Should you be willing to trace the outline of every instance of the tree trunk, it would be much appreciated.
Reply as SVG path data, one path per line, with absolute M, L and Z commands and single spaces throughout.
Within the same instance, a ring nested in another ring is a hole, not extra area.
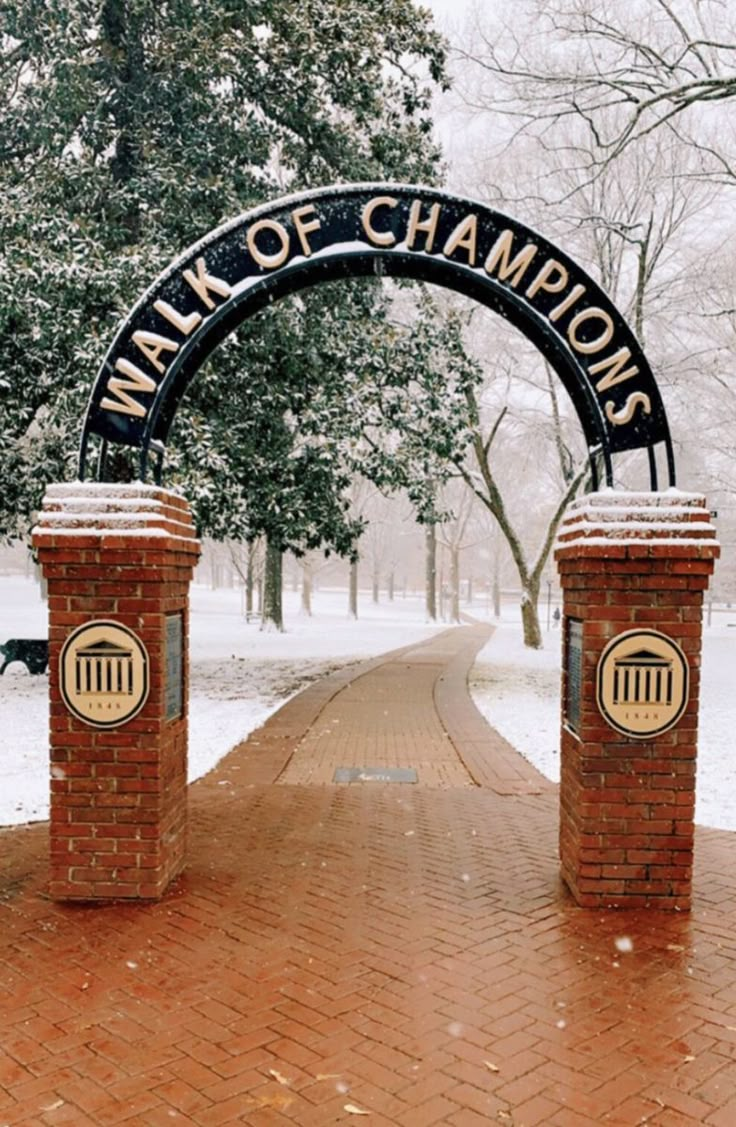
M 529 566 L 524 548 L 508 517 L 502 496 L 489 463 L 489 450 L 507 409 L 503 409 L 489 435 L 484 438 L 479 429 L 480 412 L 474 391 L 468 387 L 466 396 L 474 427 L 472 445 L 485 492 L 477 484 L 472 475 L 461 466 L 460 471 L 466 482 L 494 518 L 508 546 L 522 584 L 522 620 L 525 645 L 531 648 L 541 648 L 542 640 L 538 616 L 539 587 L 543 571 L 553 546 L 556 531 L 567 507 L 582 485 L 590 470 L 590 462 L 586 459 L 565 483 L 565 488 L 549 521 L 535 563 Z M 498 557 L 494 561 L 493 595 L 495 615 L 500 615 L 500 601 L 498 589 Z
M 255 548 L 253 543 L 249 543 L 247 549 L 247 557 L 245 583 L 245 609 L 247 621 L 250 621 L 253 615 L 254 587 L 255 578 L 254 569 L 254 556 Z
M 312 571 L 311 562 L 305 557 L 302 563 L 301 604 L 301 611 L 306 615 L 312 617 Z
M 451 602 L 450 611 L 451 622 L 460 623 L 461 619 L 460 614 L 460 556 L 459 549 L 454 546 L 450 549 L 450 598 Z
M 389 573 L 387 585 L 387 593 L 389 601 L 392 602 L 394 601 L 395 591 L 395 574 L 392 569 Z
M 524 642 L 525 646 L 536 649 L 541 649 L 543 644 L 538 611 L 538 602 L 539 592 L 526 590 L 522 592 L 521 609 Z
M 468 576 L 467 583 L 466 605 L 472 606 L 473 602 L 473 579 L 472 574 Z
M 129 185 L 141 171 L 144 162 L 141 131 L 137 126 L 139 111 L 137 106 L 141 98 L 145 78 L 144 55 L 140 18 L 136 18 L 136 8 L 126 0 L 104 0 L 100 11 L 103 37 L 107 57 L 114 61 L 116 97 L 111 103 L 111 111 L 116 125 L 114 151 L 109 167 L 115 184 Z M 130 246 L 139 242 L 141 231 L 141 211 L 134 192 L 118 197 L 127 200 L 117 220 L 121 231 L 125 231 L 125 243 Z
M 437 547 L 435 523 L 431 523 L 426 526 L 425 537 L 425 606 L 427 619 L 431 622 L 435 622 L 437 618 L 436 565 Z
M 372 601 L 374 604 L 378 604 L 380 600 L 380 576 L 377 570 L 373 572 L 372 579 Z
M 349 584 L 349 617 L 357 620 L 358 616 L 358 560 L 353 560 L 350 565 Z
M 264 591 L 263 600 L 262 629 L 283 631 L 282 588 L 282 563 L 283 557 L 280 548 L 268 541 L 266 547 L 266 554 L 264 570 Z
M 500 619 L 501 615 L 501 600 L 500 589 L 499 564 L 498 555 L 494 556 L 494 565 L 492 589 L 493 611 L 494 618 Z

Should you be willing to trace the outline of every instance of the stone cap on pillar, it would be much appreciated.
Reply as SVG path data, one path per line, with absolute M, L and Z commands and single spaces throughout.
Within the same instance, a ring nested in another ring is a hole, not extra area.
M 189 506 L 185 498 L 158 486 L 141 483 L 122 483 L 75 482 L 67 484 L 52 484 L 47 487 L 42 508 L 33 531 L 33 543 L 41 547 L 49 538 L 83 536 L 98 533 L 108 536 L 171 538 L 178 540 L 197 541 Z
M 711 560 L 718 558 L 720 550 L 715 527 L 703 496 L 671 489 L 664 492 L 621 492 L 609 490 L 588 494 L 573 501 L 567 509 L 558 531 L 554 553 L 557 560 L 590 555 L 620 558 L 680 554 Z

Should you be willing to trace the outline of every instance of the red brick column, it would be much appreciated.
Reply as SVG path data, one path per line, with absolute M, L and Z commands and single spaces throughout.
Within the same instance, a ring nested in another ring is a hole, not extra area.
M 199 549 L 186 500 L 160 488 L 140 485 L 83 484 L 49 486 L 33 540 L 48 587 L 49 631 L 51 790 L 50 847 L 51 853 L 50 894 L 57 899 L 159 898 L 184 864 L 186 831 L 188 640 L 188 590 Z M 149 656 L 149 695 L 139 714 L 117 727 L 98 729 L 71 713 L 60 693 L 59 659 L 64 643 L 77 628 L 98 620 L 110 620 L 135 632 Z M 174 662 L 167 682 L 166 662 L 168 617 L 181 615 L 183 663 Z M 181 712 L 173 717 L 172 688 L 180 670 L 183 677 Z
M 561 526 L 555 553 L 564 594 L 564 623 L 560 812 L 561 872 L 577 903 L 586 907 L 651 907 L 682 910 L 690 908 L 703 595 L 720 549 L 702 497 L 672 491 L 662 494 L 593 493 L 572 504 Z M 690 688 L 686 711 L 670 730 L 646 739 L 625 736 L 609 725 L 597 705 L 596 680 L 599 658 L 610 639 L 636 628 L 658 631 L 676 642 L 689 660 Z M 570 624 L 576 620 L 582 624 L 580 715 L 573 720 L 572 680 L 568 670 Z

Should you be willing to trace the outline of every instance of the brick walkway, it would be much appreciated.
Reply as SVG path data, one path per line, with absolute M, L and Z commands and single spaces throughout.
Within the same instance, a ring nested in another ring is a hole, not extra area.
M 484 636 L 481 628 L 462 628 L 336 676 L 306 691 L 191 790 L 190 864 L 185 875 L 161 903 L 149 906 L 63 907 L 45 898 L 46 831 L 44 826 L 3 832 L 0 881 L 0 1125 L 176 1124 L 318 1127 L 361 1120 L 374 1125 L 430 1126 L 639 1124 L 736 1124 L 736 860 L 731 834 L 698 831 L 695 910 L 689 917 L 673 913 L 581 911 L 573 906 L 558 882 L 556 792 L 480 721 L 462 690 L 462 678 Z M 422 764 L 419 784 L 329 784 L 332 765 L 376 766 L 380 753 L 393 758 L 399 739 L 390 717 L 408 722 L 406 765 Z M 335 741 L 349 699 L 363 715 L 364 741 L 354 729 L 341 748 Z M 290 784 L 308 749 L 321 765 L 318 785 Z M 450 739 L 443 739 L 432 716 L 431 692 Z M 401 707 L 386 692 L 387 679 L 400 686 Z M 378 713 L 379 733 L 367 731 L 372 712 Z M 423 745 L 411 733 L 421 724 Z

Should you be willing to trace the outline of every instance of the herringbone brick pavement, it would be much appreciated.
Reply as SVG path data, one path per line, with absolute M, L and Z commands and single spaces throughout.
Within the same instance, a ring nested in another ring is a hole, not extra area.
M 736 888 L 731 835 L 710 831 L 698 832 L 695 910 L 690 916 L 655 912 L 592 912 L 575 908 L 557 880 L 557 795 L 518 765 L 520 784 L 509 787 L 508 769 L 487 772 L 492 785 L 272 785 L 314 726 L 332 729 L 331 714 L 351 677 L 293 704 L 192 789 L 188 870 L 162 902 L 152 905 L 62 906 L 45 898 L 46 829 L 42 826 L 3 833 L 0 895 L 0 1125 L 248 1125 L 313 1127 L 354 1121 L 407 1126 L 652 1124 L 662 1127 L 699 1123 L 730 1127 L 736 1122 Z M 458 669 L 478 649 L 479 631 L 458 629 L 445 656 Z M 481 735 L 453 696 L 461 735 L 472 729 L 473 758 L 483 759 Z M 432 702 L 411 691 L 422 724 Z M 416 677 L 431 695 L 424 660 Z M 437 699 L 442 662 L 432 661 Z M 364 750 L 356 738 L 350 745 L 360 766 Z M 497 741 L 490 733 L 486 753 L 490 758 Z

